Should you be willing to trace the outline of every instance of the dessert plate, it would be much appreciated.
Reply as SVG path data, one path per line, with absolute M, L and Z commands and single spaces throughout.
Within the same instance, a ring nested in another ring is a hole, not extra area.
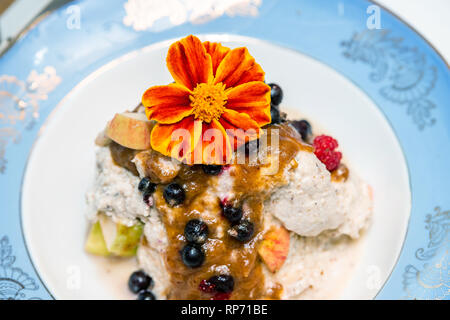
M 94 151 L 93 140 L 106 121 L 115 113 L 135 106 L 142 92 L 153 84 L 170 82 L 169 75 L 162 64 L 169 44 L 175 39 L 191 33 L 232 47 L 246 45 L 265 69 L 268 81 L 278 82 L 287 93 L 283 105 L 294 114 L 300 113 L 337 138 L 353 168 L 374 187 L 375 209 L 374 223 L 362 245 L 360 263 L 339 298 L 447 299 L 450 285 L 448 270 L 448 229 L 450 202 L 448 197 L 450 148 L 449 70 L 445 62 L 425 40 L 391 14 L 367 1 L 335 1 L 324 7 L 315 2 L 266 0 L 204 1 L 200 8 L 195 1 L 174 0 L 158 3 L 158 10 L 152 7 L 153 2 L 114 0 L 106 7 L 97 2 L 74 1 L 50 14 L 30 29 L 0 60 L 0 204 L 0 299 L 33 299 L 128 298 L 124 285 L 130 266 L 118 261 L 105 272 L 95 259 L 87 258 L 82 247 L 86 231 L 84 193 L 93 178 Z M 378 11 L 381 25 L 374 24 L 370 13 Z

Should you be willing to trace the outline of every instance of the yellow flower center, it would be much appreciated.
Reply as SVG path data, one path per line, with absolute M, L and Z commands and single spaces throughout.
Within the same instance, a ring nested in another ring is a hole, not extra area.
M 198 84 L 194 90 L 192 95 L 190 95 L 191 105 L 193 109 L 193 112 L 195 119 L 209 123 L 214 119 L 219 119 L 222 114 L 225 110 L 225 105 L 227 101 L 227 96 L 225 93 L 225 85 L 221 83 L 214 85 L 212 84 L 202 83 Z

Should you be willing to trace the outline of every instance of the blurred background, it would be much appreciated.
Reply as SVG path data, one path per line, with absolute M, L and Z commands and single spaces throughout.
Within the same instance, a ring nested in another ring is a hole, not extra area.
M 408 23 L 423 35 L 443 56 L 446 60 L 448 65 L 450 58 L 450 19 L 448 19 L 450 12 L 450 0 L 377 0 L 372 2 L 383 6 L 391 11 Z M 0 54 L 13 44 L 23 30 L 38 19 L 55 9 L 74 0 L 0 0 Z M 323 2 L 325 6 L 328 0 L 308 0 Z M 103 1 L 106 3 L 110 0 L 90 0 L 93 1 Z

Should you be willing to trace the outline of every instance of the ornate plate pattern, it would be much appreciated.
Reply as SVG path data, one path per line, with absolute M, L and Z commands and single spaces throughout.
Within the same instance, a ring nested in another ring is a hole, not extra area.
M 353 61 L 365 63 L 371 67 L 372 71 L 369 75 L 370 80 L 380 85 L 379 92 L 384 98 L 394 103 L 401 105 L 406 105 L 406 111 L 420 131 L 427 126 L 432 126 L 437 121 L 431 114 L 436 105 L 426 98 L 435 86 L 437 74 L 435 66 L 429 64 L 425 55 L 415 47 L 412 48 L 402 44 L 403 39 L 393 36 L 391 30 L 365 30 L 354 35 L 351 40 L 342 42 L 342 46 L 345 48 L 344 56 Z
M 100 1 L 79 0 L 72 2 L 50 14 L 27 32 L 0 60 L 0 299 L 48 299 L 52 297 L 41 281 L 28 256 L 22 234 L 19 203 L 23 173 L 31 147 L 43 123 L 56 104 L 80 81 L 102 65 L 128 52 L 156 42 L 189 34 L 228 33 L 260 38 L 307 54 L 335 69 L 355 83 L 373 99 L 391 124 L 402 146 L 408 163 L 413 198 L 410 223 L 407 238 L 395 270 L 376 298 L 385 299 L 449 299 L 449 288 L 448 235 L 450 208 L 450 172 L 447 168 L 450 161 L 450 75 L 448 66 L 425 40 L 387 11 L 379 8 L 380 25 L 373 30 L 368 21 L 368 8 L 374 4 L 364 0 L 338 0 L 327 2 L 326 8 L 319 1 L 293 0 L 207 0 L 201 2 L 190 0 L 147 1 L 137 0 L 110 0 L 107 7 Z
M 24 272 L 19 268 L 13 266 L 17 258 L 13 254 L 11 245 L 9 244 L 9 240 L 6 236 L 0 239 L 0 300 L 20 300 L 27 299 L 27 295 L 28 291 L 36 291 L 39 287 L 34 279 Z M 28 298 L 34 300 L 40 298 Z

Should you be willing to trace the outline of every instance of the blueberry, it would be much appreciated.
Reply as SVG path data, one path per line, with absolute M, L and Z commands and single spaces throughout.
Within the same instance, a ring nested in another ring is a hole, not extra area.
M 187 243 L 180 252 L 182 260 L 185 265 L 190 268 L 195 268 L 200 266 L 204 263 L 205 255 L 200 245 L 191 243 Z
M 141 270 L 133 272 L 129 278 L 128 285 L 129 289 L 134 293 L 137 293 L 143 290 L 145 290 L 149 288 L 153 283 L 153 282 L 152 278 L 143 271 Z
M 232 237 L 241 242 L 245 242 L 249 240 L 250 240 L 253 235 L 254 231 L 254 227 L 253 223 L 247 220 L 243 220 L 238 224 L 234 225 L 230 230 L 229 228 L 228 234 Z
M 281 102 L 283 98 L 283 92 L 280 86 L 274 83 L 269 83 L 271 84 L 267 84 L 271 87 L 271 103 L 276 106 L 278 106 Z
M 280 112 L 277 107 L 273 106 L 272 105 L 270 110 L 271 116 L 271 124 L 277 124 L 281 122 L 281 117 Z
M 217 275 L 219 276 L 214 276 L 209 279 L 208 282 L 212 284 L 217 292 L 228 293 L 233 291 L 234 287 L 234 280 L 232 276 L 228 275 Z
M 202 168 L 205 174 L 212 175 L 219 175 L 222 170 L 222 166 L 220 165 L 202 165 Z
M 310 136 L 312 135 L 312 130 L 311 126 L 309 122 L 305 120 L 294 120 L 296 121 L 292 121 L 291 124 L 299 133 L 304 141 L 308 141 Z
M 224 205 L 222 209 L 223 214 L 228 221 L 232 223 L 236 223 L 240 221 L 242 219 L 243 213 L 242 208 L 240 207 L 234 207 L 230 205 Z
M 138 293 L 137 300 L 156 300 L 156 298 L 154 294 L 150 291 L 146 290 L 143 290 Z
M 156 189 L 156 184 L 152 183 L 148 177 L 144 177 L 139 183 L 138 188 L 139 191 L 146 193 L 153 194 Z
M 185 193 L 184 189 L 178 184 L 176 183 L 172 183 L 168 185 L 164 188 L 163 194 L 164 198 L 169 205 L 173 207 L 178 205 L 184 202 L 185 198 Z
M 189 220 L 185 227 L 184 232 L 185 237 L 188 242 L 193 243 L 201 244 L 205 242 L 207 240 L 209 232 L 208 227 L 206 223 L 202 221 L 197 219 Z

